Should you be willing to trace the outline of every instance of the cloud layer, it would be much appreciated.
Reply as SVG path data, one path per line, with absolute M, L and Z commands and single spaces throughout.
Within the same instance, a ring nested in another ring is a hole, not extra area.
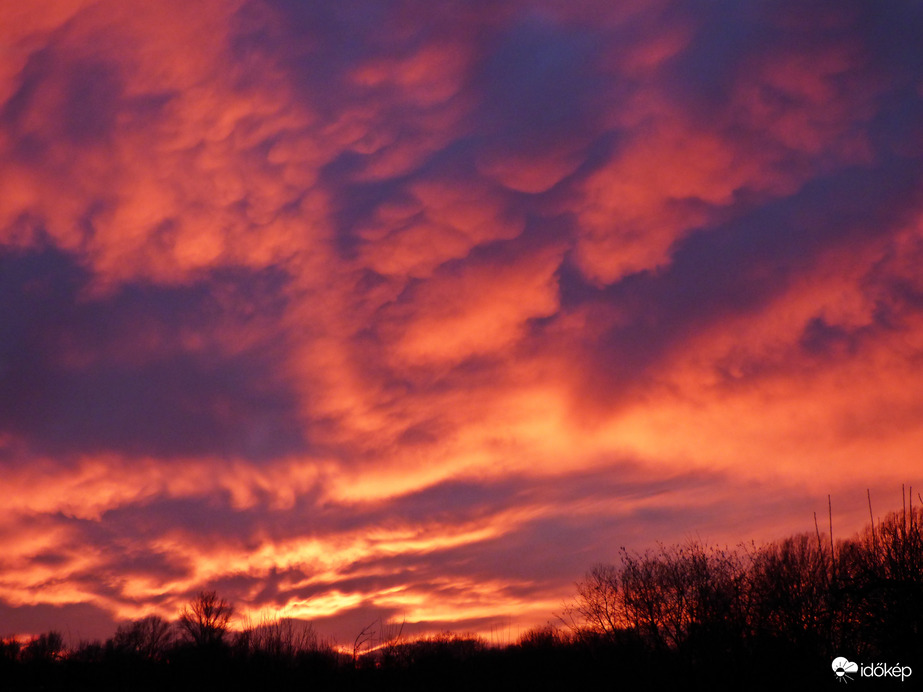
M 546 621 L 592 562 L 614 558 L 616 548 L 697 537 L 733 542 L 803 529 L 831 492 L 842 532 L 859 528 L 868 487 L 882 512 L 894 504 L 899 483 L 919 481 L 923 335 L 923 50 L 923 13 L 910 3 L 688 2 L 297 2 L 286 0 L 212 0 L 196 3 L 52 0 L 0 10 L 0 481 L 5 510 L 0 527 L 0 634 L 38 632 L 56 618 L 84 636 L 107 636 L 116 621 L 154 612 L 171 617 L 198 588 L 215 588 L 245 611 L 308 618 L 345 641 L 373 618 L 404 618 L 418 633 L 446 628 L 490 633 Z

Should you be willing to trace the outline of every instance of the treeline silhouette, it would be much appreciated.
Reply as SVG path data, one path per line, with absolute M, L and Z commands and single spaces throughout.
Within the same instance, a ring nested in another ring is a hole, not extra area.
M 415 639 L 404 637 L 402 624 L 378 622 L 362 630 L 350 647 L 336 647 L 320 640 L 310 624 L 294 620 L 269 620 L 231 630 L 232 605 L 213 592 L 198 593 L 174 624 L 154 615 L 124 624 L 105 642 L 84 642 L 68 650 L 60 633 L 52 630 L 23 643 L 10 636 L 0 640 L 0 688 L 11 690 L 297 690 L 460 690 L 523 689 L 558 690 L 597 687 L 660 690 L 676 684 L 715 689 L 777 689 L 781 683 L 807 689 L 835 681 L 830 662 L 839 655 L 857 661 L 910 665 L 923 678 L 923 508 L 905 506 L 848 540 L 834 541 L 832 531 L 800 534 L 773 543 L 725 549 L 692 541 L 637 554 L 621 548 L 619 564 L 596 564 L 577 585 L 575 595 L 549 625 L 529 630 L 514 645 L 490 646 L 480 637 L 450 633 Z

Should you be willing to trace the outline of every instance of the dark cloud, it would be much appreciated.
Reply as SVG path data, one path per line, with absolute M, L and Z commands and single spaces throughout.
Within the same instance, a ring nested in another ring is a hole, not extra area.
M 64 162 L 59 155 L 63 146 L 85 151 L 112 142 L 118 133 L 130 129 L 153 126 L 171 98 L 170 93 L 147 93 L 130 96 L 120 63 L 83 50 L 76 52 L 64 46 L 50 46 L 32 54 L 19 76 L 18 88 L 0 108 L 0 123 L 13 135 L 14 149 L 23 159 L 35 163 Z
M 694 26 L 690 40 L 681 53 L 670 62 L 664 74 L 671 93 L 682 98 L 702 118 L 713 117 L 733 95 L 740 84 L 760 79 L 753 71 L 763 64 L 771 65 L 773 59 L 790 52 L 806 55 L 823 46 L 846 48 L 858 58 L 830 83 L 841 95 L 854 88 L 892 89 L 895 77 L 916 73 L 922 68 L 919 52 L 912 38 L 923 24 L 923 15 L 918 7 L 907 4 L 883 5 L 872 0 L 825 0 L 809 3 L 788 0 L 748 3 L 719 0 L 704 7 L 681 3 L 670 4 L 662 21 L 673 18 Z M 861 73 L 870 74 L 876 72 L 880 82 L 860 84 L 851 80 Z M 764 95 L 768 96 L 777 86 L 764 83 Z M 798 107 L 796 101 L 789 101 L 788 107 Z
M 314 109 L 332 117 L 345 98 L 356 93 L 349 80 L 349 72 L 365 59 L 384 50 L 379 34 L 392 16 L 391 10 L 401 4 L 397 1 L 373 2 L 361 0 L 333 4 L 321 3 L 304 3 L 297 0 L 250 0 L 238 12 L 230 41 L 231 55 L 245 65 L 252 54 L 268 56 L 271 62 L 287 70 L 299 96 Z M 244 72 L 251 79 L 259 79 L 256 72 Z M 341 88 L 329 89 L 330 83 L 337 83 Z
M 815 317 L 806 325 L 799 344 L 810 354 L 827 359 L 844 352 L 852 355 L 856 349 L 856 341 L 853 335 L 846 329 L 841 326 L 829 324 L 823 317 Z
M 922 171 L 916 162 L 893 158 L 880 166 L 847 169 L 814 181 L 789 197 L 757 206 L 731 221 L 712 228 L 702 228 L 674 245 L 671 264 L 663 270 L 635 273 L 604 289 L 591 289 L 578 274 L 568 271 L 561 274 L 562 296 L 567 306 L 591 303 L 604 321 L 611 310 L 619 315 L 618 324 L 604 331 L 598 342 L 588 345 L 594 366 L 586 372 L 593 379 L 589 386 L 602 399 L 625 401 L 637 384 L 647 382 L 650 375 L 692 336 L 730 317 L 760 311 L 789 289 L 793 280 L 809 270 L 824 251 L 873 241 L 878 233 L 882 238 L 897 232 L 916 207 Z
M 506 147 L 536 151 L 563 137 L 570 139 L 598 133 L 597 118 L 601 115 L 597 101 L 603 95 L 612 98 L 599 74 L 597 49 L 600 42 L 591 32 L 593 27 L 579 28 L 564 27 L 533 15 L 526 15 L 492 38 L 491 46 L 474 77 L 475 87 L 481 99 L 475 131 L 481 135 L 490 134 L 489 147 Z
M 671 92 L 684 95 L 693 103 L 706 103 L 711 107 L 728 99 L 737 79 L 745 68 L 744 60 L 747 56 L 761 53 L 771 41 L 774 27 L 764 19 L 761 21 L 759 3 L 741 3 L 723 0 L 693 10 L 683 2 L 671 5 L 667 12 L 667 17 L 681 15 L 685 23 L 693 22 L 696 27 L 688 44 L 666 72 L 667 78 L 673 80 Z
M 61 453 L 108 451 L 169 457 L 195 454 L 240 456 L 261 460 L 304 448 L 304 438 L 298 418 L 297 400 L 280 376 L 277 359 L 285 355 L 278 343 L 261 342 L 235 353 L 220 342 L 238 329 L 247 330 L 276 317 L 284 304 L 281 294 L 285 276 L 269 271 L 254 274 L 224 269 L 191 286 L 126 285 L 110 296 L 89 296 L 89 276 L 73 256 L 50 248 L 36 252 L 5 251 L 0 258 L 0 305 L 5 331 L 0 353 L 0 375 L 3 379 L 0 428 L 26 438 L 35 450 Z M 192 339 L 205 345 L 186 346 Z
M 133 540 L 156 542 L 157 538 L 175 532 L 179 532 L 204 545 L 222 544 L 230 541 L 251 547 L 255 546 L 254 535 L 259 532 L 261 524 L 269 523 L 267 517 L 250 511 L 234 509 L 225 497 L 223 503 L 220 497 L 202 498 L 162 498 L 136 504 L 126 504 L 105 512 L 98 522 L 82 522 L 86 538 L 92 543 L 103 545 L 112 542 L 130 547 Z

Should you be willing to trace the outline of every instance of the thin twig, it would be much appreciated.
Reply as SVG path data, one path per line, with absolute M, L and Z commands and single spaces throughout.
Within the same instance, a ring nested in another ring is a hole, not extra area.
M 871 530 L 872 542 L 873 551 L 877 551 L 877 546 L 874 520 L 870 495 L 870 489 L 867 488 L 868 505 L 869 509 L 870 519 L 870 526 Z
M 819 528 L 816 514 L 816 510 L 814 513 L 814 520 L 818 545 L 818 550 L 821 550 L 821 538 L 819 532 Z

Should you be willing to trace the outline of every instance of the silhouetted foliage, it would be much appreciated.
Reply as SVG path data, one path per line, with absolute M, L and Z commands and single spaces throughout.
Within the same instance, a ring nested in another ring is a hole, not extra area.
M 615 641 L 624 641 L 628 635 L 645 642 L 654 649 L 678 648 L 691 638 L 738 638 L 748 626 L 752 594 L 748 587 L 746 561 L 736 552 L 706 546 L 692 542 L 682 546 L 662 547 L 657 553 L 632 554 L 622 549 L 621 568 L 602 564 L 594 566 L 577 586 L 576 599 L 565 607 L 564 620 L 580 637 L 591 634 Z
M 211 647 L 224 643 L 228 631 L 230 619 L 233 613 L 233 608 L 229 602 L 219 598 L 215 591 L 201 591 L 184 609 L 179 620 L 179 625 L 183 633 L 190 642 L 200 647 Z
M 303 654 L 316 651 L 319 646 L 318 637 L 311 624 L 290 618 L 266 619 L 256 626 L 249 626 L 238 633 L 235 639 L 235 648 L 239 651 L 252 655 L 262 656 L 280 660 L 292 660 Z
M 575 629 L 583 627 L 601 635 L 612 637 L 620 630 L 626 626 L 620 603 L 620 573 L 614 565 L 600 563 L 592 567 L 583 580 L 577 584 L 577 594 L 573 602 L 565 607 L 565 617 L 568 624 Z
M 0 662 L 14 662 L 18 660 L 22 645 L 18 640 L 12 637 L 9 637 L 0 639 Z
M 791 669 L 815 672 L 820 663 L 843 651 L 864 660 L 909 660 L 923 653 L 923 508 L 907 509 L 890 515 L 854 539 L 836 542 L 804 533 L 753 549 L 728 550 L 692 542 L 638 555 L 622 550 L 620 565 L 595 565 L 577 585 L 576 595 L 560 617 L 571 629 L 576 641 L 615 641 L 622 652 L 639 645 L 643 656 L 694 667 L 718 684 L 730 684 L 731 677 L 745 674 L 745 668 L 766 664 L 766 684 L 782 676 L 773 660 L 789 660 Z M 723 669 L 728 677 L 716 680 L 714 670 Z
M 637 554 L 621 549 L 619 564 L 596 564 L 587 573 L 561 616 L 566 628 L 548 625 L 527 630 L 516 644 L 492 648 L 477 636 L 447 633 L 410 640 L 404 635 L 404 623 L 379 620 L 363 628 L 346 655 L 319 641 L 310 623 L 289 619 L 265 620 L 232 633 L 229 628 L 233 606 L 210 591 L 198 593 L 174 625 L 155 615 L 121 625 L 106 645 L 87 641 L 68 652 L 61 634 L 53 630 L 25 642 L 9 637 L 0 640 L 0 687 L 12 690 L 305 690 L 552 690 L 610 688 L 657 690 L 692 684 L 696 688 L 777 690 L 782 684 L 800 690 L 832 683 L 830 660 L 840 654 L 860 660 L 923 663 L 923 510 L 907 508 L 890 514 L 857 537 L 836 543 L 816 534 L 801 534 L 768 544 L 731 550 L 690 542 Z
M 150 616 L 119 626 L 115 635 L 108 643 L 112 648 L 122 653 L 128 653 L 152 660 L 159 660 L 164 656 L 173 642 L 174 637 L 172 625 L 159 616 Z
M 21 652 L 22 659 L 26 661 L 39 662 L 50 662 L 58 660 L 64 652 L 64 642 L 63 635 L 59 632 L 53 630 L 35 637 L 24 646 Z
M 542 651 L 554 649 L 569 644 L 572 638 L 564 631 L 552 625 L 545 626 L 532 628 L 526 631 L 519 639 L 518 645 L 521 649 Z
M 832 643 L 833 620 L 836 615 L 830 587 L 832 577 L 830 552 L 826 545 L 807 534 L 800 534 L 763 547 L 754 555 L 750 573 L 750 585 L 753 603 L 751 618 L 752 628 L 756 634 L 783 639 L 796 648 L 813 650 L 823 645 Z
M 869 527 L 860 541 L 842 544 L 837 557 L 837 582 L 832 590 L 835 600 L 831 605 L 841 614 L 837 629 L 843 643 L 861 649 L 870 656 L 918 655 L 923 648 L 923 509 L 917 508 L 888 514 L 876 527 Z

